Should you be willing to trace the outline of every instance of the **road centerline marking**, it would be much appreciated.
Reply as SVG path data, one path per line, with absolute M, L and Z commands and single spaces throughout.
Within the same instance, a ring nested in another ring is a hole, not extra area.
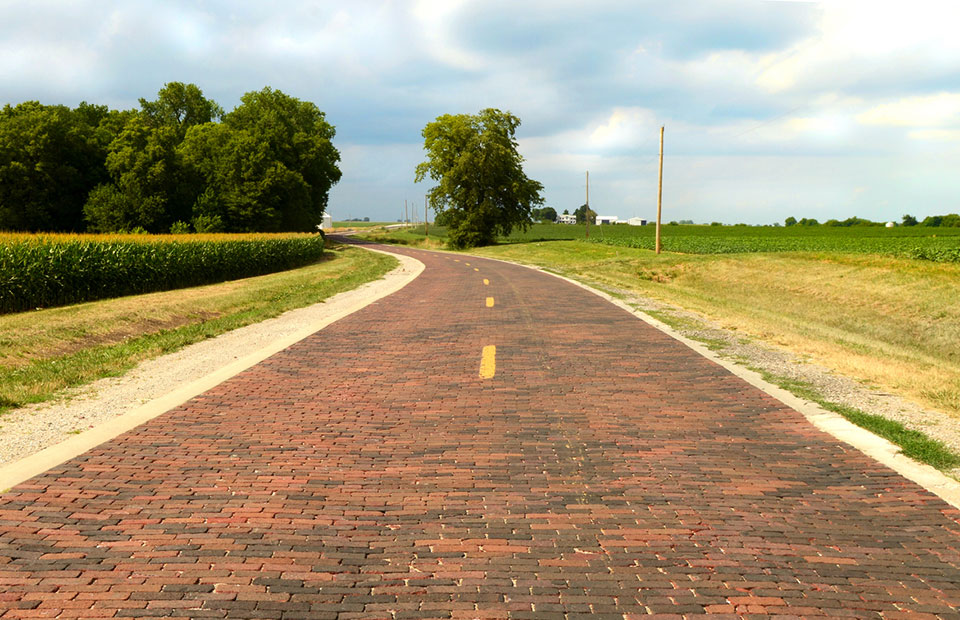
M 486 297 L 486 307 L 490 308 L 494 307 L 494 298 L 492 297 Z
M 489 285 L 489 280 L 485 278 L 483 280 L 483 284 L 485 285 Z
M 480 377 L 484 379 L 489 379 L 494 377 L 496 370 L 496 345 L 488 345 L 483 347 L 479 372 Z

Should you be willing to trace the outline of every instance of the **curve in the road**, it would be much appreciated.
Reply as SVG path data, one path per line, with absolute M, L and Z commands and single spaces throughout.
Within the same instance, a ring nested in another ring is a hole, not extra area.
M 428 268 L 413 283 L 130 432 L 17 487 L 0 499 L 0 609 L 4 616 L 351 617 L 570 617 L 583 614 L 621 618 L 653 613 L 885 617 L 922 613 L 950 618 L 960 601 L 960 512 L 920 487 L 813 427 L 802 416 L 624 311 L 573 285 L 540 273 L 500 262 L 407 249 Z

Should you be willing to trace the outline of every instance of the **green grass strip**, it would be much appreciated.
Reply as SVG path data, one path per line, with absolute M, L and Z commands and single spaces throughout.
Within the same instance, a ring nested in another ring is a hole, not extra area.
M 942 442 L 932 438 L 919 431 L 907 428 L 902 423 L 892 420 L 851 407 L 828 401 L 809 383 L 772 374 L 757 368 L 749 368 L 761 374 L 764 380 L 780 387 L 799 397 L 815 402 L 823 408 L 840 415 L 849 421 L 897 445 L 904 455 L 942 471 L 951 469 L 960 465 L 960 454 L 953 451 Z
M 121 375 L 142 361 L 176 351 L 186 346 L 229 331 L 274 317 L 288 310 L 307 306 L 381 277 L 397 265 L 396 259 L 381 254 L 351 250 L 356 266 L 338 277 L 308 286 L 299 281 L 280 288 L 265 283 L 260 295 L 254 295 L 238 310 L 215 318 L 171 329 L 149 333 L 114 344 L 95 346 L 59 357 L 35 360 L 21 368 L 0 367 L 0 415 L 14 408 L 49 400 L 66 388 L 80 386 L 101 378 Z M 328 260 L 349 260 L 334 251 L 327 251 Z

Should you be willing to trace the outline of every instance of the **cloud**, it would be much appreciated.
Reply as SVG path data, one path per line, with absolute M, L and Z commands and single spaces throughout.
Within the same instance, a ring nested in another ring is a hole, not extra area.
M 940 93 L 935 95 L 907 97 L 894 102 L 876 106 L 859 115 L 856 119 L 861 123 L 869 125 L 898 126 L 905 127 L 930 127 L 939 128 L 960 125 L 960 93 Z
M 960 106 L 960 37 L 954 36 L 960 5 L 928 2 L 705 0 L 678 2 L 579 0 L 466 0 L 290 1 L 282 6 L 242 0 L 145 0 L 135 3 L 114 0 L 7 0 L 0 26 L 0 89 L 9 104 L 31 99 L 73 105 L 85 100 L 123 108 L 152 97 L 167 80 L 194 82 L 229 111 L 244 93 L 268 85 L 317 104 L 337 128 L 336 143 L 343 153 L 344 180 L 335 188 L 330 204 L 345 214 L 393 217 L 397 202 L 423 191 L 412 183 L 414 165 L 422 158 L 420 130 L 438 115 L 496 107 L 514 112 L 524 123 L 517 132 L 529 175 L 545 184 L 548 201 L 574 208 L 582 203 L 584 170 L 591 170 L 591 199 L 625 216 L 647 205 L 655 185 L 659 125 L 666 125 L 667 174 L 677 219 L 767 218 L 765 209 L 791 209 L 799 217 L 804 203 L 842 215 L 851 208 L 912 195 L 932 200 L 956 189 L 949 178 L 938 179 L 919 169 L 934 160 L 941 171 L 956 169 Z

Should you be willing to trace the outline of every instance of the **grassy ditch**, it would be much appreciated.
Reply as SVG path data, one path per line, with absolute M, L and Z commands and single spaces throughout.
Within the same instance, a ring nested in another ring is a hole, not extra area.
M 141 361 L 174 351 L 187 345 L 237 328 L 276 316 L 288 310 L 312 304 L 380 277 L 397 264 L 394 258 L 352 247 L 332 245 L 320 262 L 293 270 L 206 286 L 134 296 L 0 316 L 0 413 L 25 404 L 48 400 L 65 388 L 84 384 L 103 377 L 120 375 Z

